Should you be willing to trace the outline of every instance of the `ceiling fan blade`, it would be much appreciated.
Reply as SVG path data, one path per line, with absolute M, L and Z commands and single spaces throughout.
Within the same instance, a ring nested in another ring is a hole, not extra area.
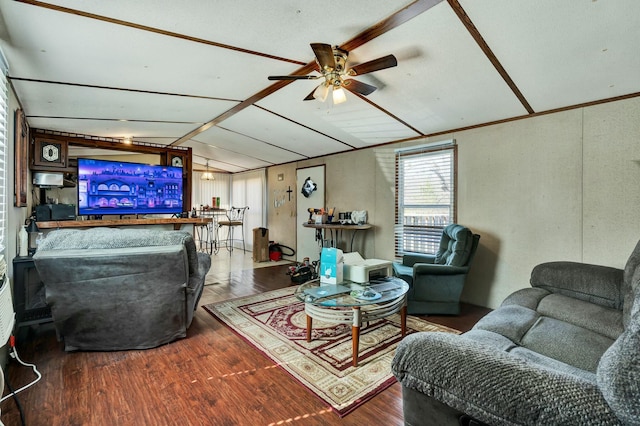
M 321 68 L 321 72 L 327 69 L 331 69 L 332 71 L 336 67 L 334 55 L 332 47 L 328 44 L 320 43 L 311 43 L 311 48 L 312 48 L 317 59 L 317 61 Z
M 368 95 L 376 90 L 376 87 L 353 79 L 347 79 L 343 81 L 342 87 L 352 92 L 360 94 L 365 96 Z
M 314 100 L 314 94 L 316 89 L 314 88 L 303 100 L 305 101 Z
M 284 76 L 268 76 L 268 80 L 307 80 L 316 79 L 320 77 L 321 76 L 305 75 L 288 75 Z
M 361 75 L 372 72 L 388 68 L 397 66 L 397 60 L 394 55 L 388 55 L 383 57 L 354 66 L 348 71 L 349 75 Z

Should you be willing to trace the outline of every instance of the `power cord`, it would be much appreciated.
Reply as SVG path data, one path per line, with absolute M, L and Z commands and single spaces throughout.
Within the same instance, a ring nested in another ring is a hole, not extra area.
M 5 381 L 10 392 L 10 393 L 6 395 L 0 399 L 0 403 L 4 402 L 4 401 L 10 397 L 13 397 L 19 410 L 22 424 L 23 426 L 25 423 L 23 410 L 17 397 L 17 394 L 23 391 L 32 386 L 39 381 L 42 377 L 41 373 L 37 369 L 35 364 L 26 363 L 21 360 L 16 349 L 15 344 L 15 336 L 11 335 L 9 340 L 10 348 L 9 356 L 19 362 L 21 365 L 32 368 L 34 373 L 37 377 L 34 381 L 16 390 L 11 387 L 8 380 L 8 374 Z
M 14 390 L 9 381 L 8 368 L 5 373 L 6 377 L 5 376 L 5 380 L 8 390 L 9 388 L 10 394 L 6 396 L 13 396 L 15 404 L 18 409 L 20 416 L 21 421 L 21 425 L 24 426 L 26 425 L 26 423 L 24 415 L 24 411 L 17 395 L 16 395 Z M 2 422 L 0 422 L 1 426 Z

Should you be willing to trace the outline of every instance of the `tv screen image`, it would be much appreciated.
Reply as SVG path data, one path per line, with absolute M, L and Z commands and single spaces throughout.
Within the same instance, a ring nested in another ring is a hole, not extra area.
M 129 215 L 152 214 L 177 214 L 183 211 L 183 171 L 181 167 L 165 166 L 97 159 L 78 158 L 78 215 Z

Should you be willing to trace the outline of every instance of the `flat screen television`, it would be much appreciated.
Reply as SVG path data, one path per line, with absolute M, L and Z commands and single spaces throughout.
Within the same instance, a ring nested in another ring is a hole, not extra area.
M 183 212 L 183 171 L 181 167 L 165 166 L 87 158 L 78 158 L 78 180 L 77 184 L 78 202 L 78 215 L 130 215 L 153 214 L 178 214 Z

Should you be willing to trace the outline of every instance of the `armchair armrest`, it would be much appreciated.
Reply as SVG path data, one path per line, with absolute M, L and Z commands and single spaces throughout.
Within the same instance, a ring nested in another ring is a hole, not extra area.
M 610 267 L 574 262 L 551 262 L 540 264 L 533 268 L 530 281 L 531 286 L 541 288 L 553 293 L 558 293 L 604 306 L 621 310 L 624 296 L 621 291 L 623 283 L 623 270 Z
M 424 263 L 433 264 L 435 261 L 435 255 L 423 254 L 414 253 L 404 254 L 402 264 L 406 266 L 412 266 L 416 263 Z
M 465 267 L 450 266 L 437 264 L 415 263 L 413 266 L 414 273 L 414 277 L 418 275 L 463 275 L 467 273 L 469 268 Z
M 619 424 L 619 420 L 606 402 L 595 382 L 574 375 L 537 367 L 521 358 L 457 335 L 434 332 L 423 332 L 407 336 L 399 345 L 392 364 L 392 371 L 403 387 L 411 388 L 488 424 L 505 425 L 520 425 L 543 424 L 547 425 L 576 424 L 587 418 L 593 424 Z

